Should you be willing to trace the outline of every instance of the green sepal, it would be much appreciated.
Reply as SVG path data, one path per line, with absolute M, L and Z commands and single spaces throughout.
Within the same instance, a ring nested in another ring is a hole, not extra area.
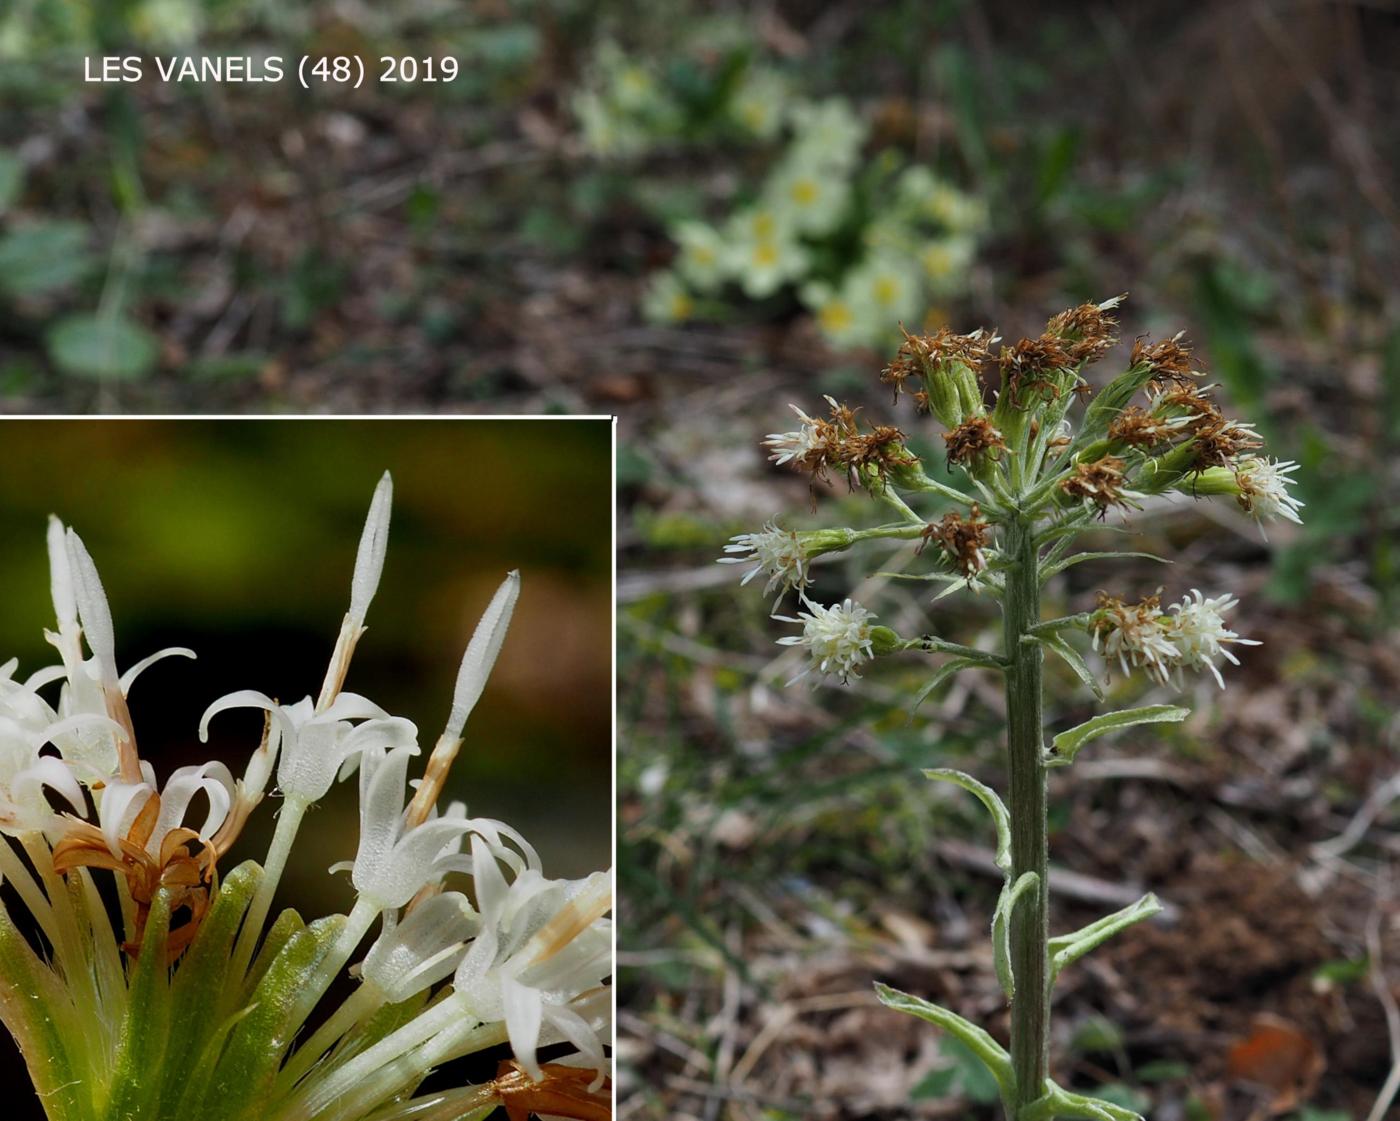
M 1099 714 L 1055 736 L 1044 761 L 1046 767 L 1066 766 L 1073 762 L 1079 750 L 1089 741 L 1122 728 L 1151 723 L 1180 722 L 1190 714 L 1190 709 L 1169 705 L 1153 705 Z
M 1028 871 L 1016 880 L 1014 885 L 1008 881 L 1004 885 L 995 908 L 992 927 L 995 972 L 1008 1001 L 1013 1000 L 1015 993 L 1014 975 L 1010 958 L 1010 923 L 1017 901 L 1027 892 L 1033 892 L 1039 889 L 1039 877 L 1037 873 Z
M 1042 584 L 1055 575 L 1075 565 L 1088 561 L 1102 559 L 1147 559 L 1166 564 L 1172 563 L 1169 559 L 1145 552 L 1126 551 L 1089 551 L 1075 554 L 1042 566 L 1040 575 Z
M 315 921 L 289 938 L 251 994 L 248 1014 L 235 1027 L 209 1086 L 200 1121 L 223 1121 L 260 1116 L 279 1067 L 305 1017 L 304 991 L 315 983 L 320 966 L 345 925 L 345 915 L 335 915 Z
M 1128 1108 L 1099 1099 L 1067 1091 L 1047 1080 L 1047 1093 L 1021 1108 L 1017 1115 L 1017 1121 L 1054 1121 L 1058 1118 L 1082 1118 L 1088 1121 L 1146 1121 L 1141 1115 Z
M 96 1107 L 89 1096 L 96 1086 L 79 1076 L 64 1039 L 80 1039 L 82 1030 L 66 989 L 54 971 L 41 961 L 30 944 L 14 925 L 7 909 L 0 903 L 0 1020 L 12 1035 L 29 1070 L 35 1092 L 43 1103 L 49 1121 L 74 1121 L 92 1116 Z
M 1154 894 L 1148 893 L 1136 902 L 1088 925 L 1070 934 L 1053 937 L 1048 941 L 1047 948 L 1050 958 L 1049 982 L 1053 983 L 1062 970 L 1119 932 L 1162 911 L 1163 906 Z
M 1011 844 L 1011 831 L 1009 814 L 1003 802 L 991 788 L 963 772 L 946 768 L 924 769 L 924 775 L 931 780 L 951 782 L 974 794 L 984 805 L 993 818 L 997 834 L 997 846 L 995 860 L 996 866 L 1009 876 L 1012 867 Z
M 1005 1103 L 1014 1101 L 1015 1081 L 1011 1060 L 1005 1049 L 983 1029 L 951 1011 L 878 982 L 874 985 L 877 997 L 887 1007 L 915 1016 L 933 1024 L 959 1039 L 987 1068 L 997 1083 Z
M 1037 642 L 1058 655 L 1093 693 L 1098 700 L 1102 701 L 1105 696 L 1102 686 L 1089 668 L 1081 655 L 1059 634 L 1023 636 L 1023 641 Z
M 224 877 L 218 893 L 195 938 L 177 965 L 171 987 L 173 1029 L 166 1055 L 164 1084 L 159 1101 L 164 1105 L 176 1102 L 184 1091 L 190 1065 L 189 1057 L 201 1054 L 207 1040 L 220 1028 L 219 1016 L 210 1014 L 210 1009 L 217 1009 L 227 980 L 226 974 L 234 939 L 253 896 L 263 876 L 263 869 L 253 861 L 246 861 Z
M 170 891 L 163 889 L 156 893 L 148 914 L 138 957 L 131 972 L 126 1012 L 118 1039 L 105 1117 L 112 1121 L 144 1121 L 151 1116 L 153 1100 L 161 1091 L 161 1080 L 151 1075 L 161 1069 L 171 1025 L 170 971 L 167 950 L 171 910 Z

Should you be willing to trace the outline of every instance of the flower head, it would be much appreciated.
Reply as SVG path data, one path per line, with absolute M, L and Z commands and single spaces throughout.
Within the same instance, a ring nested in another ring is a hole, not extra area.
M 1234 655 L 1226 648 L 1226 644 L 1260 645 L 1258 641 L 1242 638 L 1225 624 L 1223 614 L 1238 605 L 1238 598 L 1228 594 L 1207 598 L 1199 590 L 1193 589 L 1181 602 L 1170 607 L 1172 614 L 1169 630 L 1171 640 L 1178 652 L 1178 664 L 1185 667 L 1209 669 L 1222 690 L 1225 686 L 1218 667 L 1218 659 L 1223 658 L 1233 664 L 1239 664 Z
M 1259 522 L 1282 518 L 1297 524 L 1303 524 L 1298 512 L 1305 504 L 1290 493 L 1289 488 L 1295 481 L 1290 477 L 1299 467 L 1298 463 L 1250 455 L 1240 459 L 1234 466 L 1236 481 L 1239 489 L 1238 500 L 1241 507 Z
M 836 674 L 843 682 L 852 677 L 859 678 L 858 667 L 873 656 L 872 631 L 874 614 L 848 597 L 840 604 L 828 607 L 803 599 L 808 611 L 798 613 L 799 617 L 774 616 L 775 620 L 802 624 L 803 634 L 778 639 L 779 645 L 802 646 L 808 649 L 813 664 L 787 683 L 791 684 L 816 668 L 821 674 Z
M 604 979 L 611 974 L 611 923 L 605 917 L 612 904 L 611 875 L 600 871 L 580 880 L 547 880 L 536 867 L 519 871 L 509 885 L 484 838 L 472 838 L 471 866 L 481 917 L 481 929 L 456 969 L 453 984 L 458 998 L 470 1014 L 485 1022 L 504 1019 L 517 1060 L 537 1081 L 543 1076 L 536 1057 L 538 1046 L 567 1039 L 601 1076 L 606 1066 L 599 1034 L 606 1011 L 598 1006 Z
M 1160 608 L 1160 597 L 1153 595 L 1133 604 L 1100 593 L 1098 609 L 1089 620 L 1093 648 L 1109 659 L 1116 659 L 1126 676 L 1134 666 L 1142 668 L 1151 676 L 1165 684 L 1180 658 L 1180 651 L 1173 639 L 1169 621 Z
M 809 559 L 799 534 L 794 531 L 781 529 L 775 522 L 769 521 L 760 532 L 735 535 L 724 552 L 744 555 L 720 557 L 718 563 L 752 565 L 741 581 L 745 585 L 762 572 L 769 576 L 765 589 L 765 595 L 777 588 L 779 598 L 789 590 L 803 591 L 809 581 L 808 565 Z

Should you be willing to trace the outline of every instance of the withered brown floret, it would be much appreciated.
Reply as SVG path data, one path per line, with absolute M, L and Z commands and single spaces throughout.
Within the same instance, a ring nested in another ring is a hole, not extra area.
M 985 452 L 1006 447 L 1002 433 L 984 417 L 972 417 L 943 435 L 947 449 L 948 464 L 967 464 Z
M 1117 341 L 1114 331 L 1118 321 L 1108 312 L 1117 304 L 1109 301 L 1108 306 L 1086 303 L 1056 315 L 1047 324 L 1046 334 L 1064 341 L 1068 352 L 1076 364 L 1092 362 L 1102 357 Z
M 892 386 L 896 401 L 910 376 L 918 378 L 931 373 L 939 363 L 956 360 L 964 363 L 976 372 L 989 357 L 987 340 L 992 336 L 981 330 L 968 334 L 958 334 L 944 327 L 929 335 L 912 335 L 900 325 L 904 339 L 895 356 L 881 374 L 881 381 Z
M 1138 406 L 1130 405 L 1123 409 L 1110 425 L 1107 434 L 1110 441 L 1137 447 L 1152 447 L 1168 441 L 1179 432 L 1179 426 Z
M 1153 373 L 1148 384 L 1153 390 L 1160 391 L 1172 385 L 1185 389 L 1194 389 L 1194 378 L 1200 375 L 1192 368 L 1191 349 L 1181 343 L 1183 334 L 1179 333 L 1171 339 L 1148 345 L 1142 337 L 1135 340 L 1130 360 L 1133 367 L 1148 366 Z
M 871 467 L 882 481 L 891 469 L 916 463 L 918 459 L 906 448 L 904 434 L 895 426 L 879 425 L 866 434 L 852 434 L 835 443 L 827 454 L 829 462 L 846 470 L 850 482 L 853 487 L 862 483 L 864 470 Z
M 1186 431 L 1193 434 L 1226 421 L 1220 410 L 1197 385 L 1193 384 L 1165 388 L 1155 403 L 1159 407 L 1179 409 L 1187 413 Z
M 1006 389 L 1013 404 L 1018 408 L 1023 406 L 1022 396 L 1027 392 L 1037 390 L 1057 398 L 1061 390 L 1048 376 L 1062 370 L 1070 370 L 1078 364 L 1071 352 L 1059 338 L 1047 333 L 1036 339 L 1023 338 L 1011 347 L 1002 347 L 998 360 L 1006 380 Z
M 985 550 L 990 524 L 981 518 L 980 509 L 974 502 L 966 519 L 957 512 L 950 512 L 937 522 L 930 523 L 923 529 L 920 550 L 931 540 L 937 541 L 953 563 L 966 576 L 971 577 L 986 568 Z
M 1102 511 L 1114 504 L 1129 505 L 1132 493 L 1126 486 L 1125 460 L 1109 455 L 1093 462 L 1076 464 L 1073 473 L 1060 484 L 1062 491 L 1072 497 L 1092 500 Z
M 1237 422 L 1222 419 L 1217 422 L 1199 428 L 1194 432 L 1192 470 L 1198 472 L 1214 467 L 1230 467 L 1241 453 L 1263 447 L 1263 441 L 1248 427 Z

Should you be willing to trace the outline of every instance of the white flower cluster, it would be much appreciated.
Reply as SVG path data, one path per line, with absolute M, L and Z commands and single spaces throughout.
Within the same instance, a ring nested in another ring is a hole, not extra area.
M 761 572 L 769 577 L 765 589 L 765 595 L 777 588 L 779 600 L 790 589 L 801 593 L 809 581 L 808 566 L 810 562 L 799 534 L 794 531 L 781 529 L 775 522 L 769 521 L 760 532 L 735 535 L 724 549 L 726 553 L 742 555 L 721 557 L 718 563 L 750 565 L 740 584 L 746 585 Z
M 1125 676 L 1134 668 L 1141 668 L 1164 685 L 1174 676 L 1180 681 L 1182 668 L 1209 671 L 1223 690 L 1225 684 L 1218 667 L 1221 658 L 1237 666 L 1239 662 L 1227 645 L 1259 645 L 1258 641 L 1242 638 L 1225 624 L 1224 614 L 1238 605 L 1238 598 L 1228 594 L 1208 598 L 1195 589 L 1164 613 L 1155 596 L 1134 605 L 1106 599 L 1090 622 L 1093 648 L 1111 660 L 1117 660 Z
M 1296 482 L 1291 476 L 1299 469 L 1298 463 L 1251 455 L 1241 458 L 1234 469 L 1239 491 L 1238 501 L 1244 510 L 1260 522 L 1281 518 L 1302 525 L 1298 512 L 1305 504 L 1290 493 L 1289 487 Z
M 168 931 L 172 959 L 198 937 L 200 921 L 217 891 L 216 863 L 233 843 L 274 773 L 284 801 L 266 868 L 226 972 L 232 1000 L 239 998 L 274 892 L 304 813 L 340 780 L 359 771 L 360 837 L 350 870 L 357 901 L 302 998 L 308 1013 L 377 922 L 381 931 L 357 968 L 362 987 L 285 1063 L 267 1121 L 318 1116 L 334 1101 L 345 1118 L 364 1117 L 414 1085 L 404 1074 L 508 1039 L 522 1068 L 535 1080 L 544 1078 L 538 1048 L 567 1042 L 575 1053 L 564 1061 L 596 1070 L 595 1090 L 604 1077 L 610 1016 L 611 878 L 606 872 L 571 881 L 545 878 L 534 848 L 498 820 L 468 817 L 460 802 L 440 811 L 436 803 L 468 719 L 497 657 L 519 592 L 519 574 L 509 574 L 485 613 L 463 659 L 447 723 L 410 798 L 408 764 L 420 752 L 416 725 L 341 687 L 382 569 L 392 491 L 387 473 L 375 494 L 355 568 L 351 600 L 320 696 L 286 704 L 244 689 L 210 704 L 199 727 L 202 740 L 219 712 L 248 705 L 269 713 L 262 742 L 238 781 L 221 761 L 177 769 L 160 785 L 150 763 L 140 758 L 125 696 L 139 672 L 161 656 L 191 651 L 165 650 L 118 674 L 110 609 L 94 564 L 78 536 L 52 520 L 48 536 L 57 631 L 48 635 L 62 662 L 18 680 L 14 659 L 0 666 L 0 831 L 25 848 L 38 880 L 0 836 L 0 871 L 34 914 L 55 950 L 54 970 L 79 1002 L 128 996 L 91 989 L 81 978 L 100 946 L 74 961 L 75 947 L 105 931 L 135 957 L 157 894 L 170 893 L 189 921 Z M 98 868 L 115 872 L 124 910 L 116 929 L 103 908 L 76 917 L 59 905 L 54 886 L 63 876 L 79 886 Z M 450 982 L 418 1016 L 342 1063 L 339 1045 L 387 1004 L 405 1001 L 446 980 Z M 77 1003 L 81 1015 L 115 1031 L 122 1014 Z M 343 1112 L 347 1095 L 381 1083 L 387 1097 L 366 1096 L 362 1112 Z M 473 884 L 475 904 L 449 886 L 456 877 Z M 188 816 L 200 795 L 207 806 L 202 822 Z M 106 1069 L 84 1075 L 99 1080 L 112 1076 Z M 55 812 L 52 794 L 71 812 Z
M 787 683 L 792 684 L 815 669 L 821 674 L 837 675 L 843 682 L 853 677 L 859 678 L 858 668 L 873 657 L 872 628 L 875 615 L 848 597 L 842 603 L 828 607 L 802 600 L 807 609 L 796 617 L 772 616 L 779 621 L 802 624 L 802 635 L 786 636 L 777 640 L 780 645 L 806 647 L 812 664 Z

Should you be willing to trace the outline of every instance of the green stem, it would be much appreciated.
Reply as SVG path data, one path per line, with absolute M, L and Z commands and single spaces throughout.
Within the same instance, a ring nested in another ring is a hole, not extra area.
M 297 833 L 308 806 L 303 800 L 289 797 L 284 802 L 264 866 L 264 872 L 239 933 L 228 975 L 229 993 L 234 996 L 241 994 L 249 966 L 258 943 L 278 885 L 287 863 Z
M 1038 877 L 1038 887 L 1027 892 L 1013 912 L 1010 933 L 1011 961 L 1016 991 L 1012 1002 L 1011 1053 L 1016 1080 L 1016 1111 L 1042 1096 L 1048 1072 L 1049 1003 L 1046 976 L 1048 858 L 1045 773 L 1043 768 L 1042 649 L 1038 643 L 1021 641 L 1039 622 L 1039 578 L 1033 521 L 1022 514 L 1006 524 L 1006 554 L 1013 564 L 1006 574 L 1004 609 L 1006 656 L 1011 662 L 1006 674 L 1012 846 L 1011 883 L 1032 872 Z

